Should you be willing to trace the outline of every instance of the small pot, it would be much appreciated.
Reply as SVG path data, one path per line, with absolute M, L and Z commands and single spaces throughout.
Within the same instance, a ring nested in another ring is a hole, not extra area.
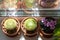
M 4 0 L 4 6 L 6 9 L 13 8 L 17 9 L 21 8 L 21 1 L 19 0 L 12 0 L 14 1 L 10 0 L 12 2 L 10 3 L 9 1 L 7 2 Z M 17 1 L 16 3 L 14 2 Z M 8 4 L 9 2 L 9 6 Z
M 31 34 L 27 32 L 28 31 L 24 28 L 24 24 L 23 26 L 25 20 L 29 18 L 30 18 L 32 17 L 27 17 L 23 19 L 21 23 L 21 28 L 25 36 L 34 36 L 38 34 L 38 24 L 37 22 L 37 27 L 35 31 L 33 32 L 35 33 L 31 33 Z M 38 21 L 35 17 L 34 19 L 38 22 Z
M 17 18 L 12 17 L 8 17 L 4 19 L 1 24 L 2 25 L 2 29 L 3 33 L 7 35 L 8 36 L 14 36 L 18 34 L 19 34 L 20 28 L 20 23 Z M 13 34 L 8 33 L 6 29 L 4 27 L 4 23 L 7 19 L 11 18 L 9 19 L 15 19 L 17 23 L 16 32 L 12 33 Z
M 28 14 L 30 14 L 34 13 L 34 9 L 33 11 L 32 8 L 28 8 L 27 10 L 27 8 L 24 1 L 23 0 L 22 5 L 23 11 Z
M 48 3 L 41 0 L 39 0 L 38 2 L 38 6 L 39 5 L 44 8 L 55 8 L 58 4 L 58 0 L 56 0 L 52 3 L 49 3 L 48 5 Z
M 39 24 L 40 30 L 39 34 L 40 32 L 40 36 L 42 36 L 48 38 L 52 37 L 53 33 L 45 33 L 42 29 L 40 25 Z
M 39 25 L 40 26 L 40 35 L 50 39 L 49 38 L 52 37 L 53 34 L 53 31 L 54 31 L 56 25 L 56 22 L 55 22 L 56 20 L 54 18 L 51 18 L 51 17 L 46 17 L 46 19 L 43 20 L 40 20 L 40 23 L 39 23 L 40 25 Z M 52 25 L 53 24 L 54 26 L 53 29 L 50 26 L 49 24 L 51 24 Z M 54 22 L 53 23 L 51 23 L 51 20 L 54 20 Z M 50 18 L 50 19 L 47 20 L 47 18 Z M 48 27 L 46 25 L 49 25 Z M 49 24 L 47 24 L 49 22 Z M 44 23 L 46 23 L 44 24 Z M 46 20 L 47 20 L 47 21 Z M 54 23 L 54 24 L 53 23 Z M 46 24 L 46 25 L 45 24 Z

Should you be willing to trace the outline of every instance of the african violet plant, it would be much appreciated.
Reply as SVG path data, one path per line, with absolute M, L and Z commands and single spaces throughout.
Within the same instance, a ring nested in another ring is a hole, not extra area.
M 48 33 L 50 32 L 51 33 L 53 29 L 54 31 L 56 24 L 56 20 L 54 18 L 50 17 L 44 17 L 46 18 L 42 18 L 40 22 L 40 24 L 42 28 L 42 30 L 43 30 Z
M 46 8 L 51 8 L 57 6 L 58 3 L 57 2 L 56 4 L 57 0 L 40 0 L 39 4 L 43 7 Z

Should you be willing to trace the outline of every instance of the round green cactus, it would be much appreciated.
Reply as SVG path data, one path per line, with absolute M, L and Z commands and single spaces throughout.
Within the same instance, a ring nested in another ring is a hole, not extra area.
M 16 20 L 12 19 L 7 19 L 4 23 L 4 27 L 8 30 L 12 30 L 16 28 L 17 24 Z
M 25 3 L 28 8 L 29 8 L 33 7 L 34 1 L 35 0 L 25 0 Z
M 28 31 L 30 31 L 35 30 L 37 26 L 37 23 L 35 19 L 31 18 L 30 18 L 26 20 L 25 19 L 24 26 Z

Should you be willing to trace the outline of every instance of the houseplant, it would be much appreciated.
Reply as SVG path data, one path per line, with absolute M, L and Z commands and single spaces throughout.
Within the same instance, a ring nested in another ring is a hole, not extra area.
M 54 40 L 60 40 L 60 19 L 58 19 L 57 22 L 56 29 L 55 27 L 53 38 L 54 36 Z
M 53 32 L 55 28 L 56 24 L 56 20 L 52 17 L 45 17 L 40 20 L 40 24 L 41 32 L 42 36 L 47 37 L 51 37 L 53 34 Z
M 57 6 L 58 4 L 58 0 L 39 0 L 38 3 L 41 7 L 46 8 L 53 8 Z
M 33 36 L 37 34 L 38 32 L 37 20 L 36 18 L 27 17 L 25 18 L 24 18 L 21 24 L 21 28 L 24 33 L 25 36 Z
M 29 14 L 33 13 L 33 10 L 32 10 L 35 4 L 35 0 L 23 0 L 22 8 L 24 9 L 24 12 Z
M 1 24 L 2 25 L 2 29 L 3 33 L 4 33 L 9 36 L 13 36 L 17 35 L 20 29 L 20 23 L 17 18 L 12 17 L 8 17 L 4 19 Z

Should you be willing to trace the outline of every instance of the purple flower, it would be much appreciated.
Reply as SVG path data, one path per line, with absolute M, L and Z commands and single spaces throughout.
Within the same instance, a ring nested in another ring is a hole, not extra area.
M 49 27 L 51 28 L 49 29 L 54 29 L 56 24 L 56 20 L 52 20 L 52 18 L 49 22 L 46 18 L 43 18 L 42 21 L 44 25 L 44 26 Z
M 54 26 L 50 26 L 50 29 L 54 29 L 56 27 Z
M 45 22 L 48 21 L 44 18 L 43 17 L 42 22 Z
M 46 23 L 47 25 L 47 20 L 44 18 L 43 17 L 42 21 L 45 26 L 47 26 Z
M 46 24 L 48 28 L 50 26 L 50 22 L 49 22 Z

